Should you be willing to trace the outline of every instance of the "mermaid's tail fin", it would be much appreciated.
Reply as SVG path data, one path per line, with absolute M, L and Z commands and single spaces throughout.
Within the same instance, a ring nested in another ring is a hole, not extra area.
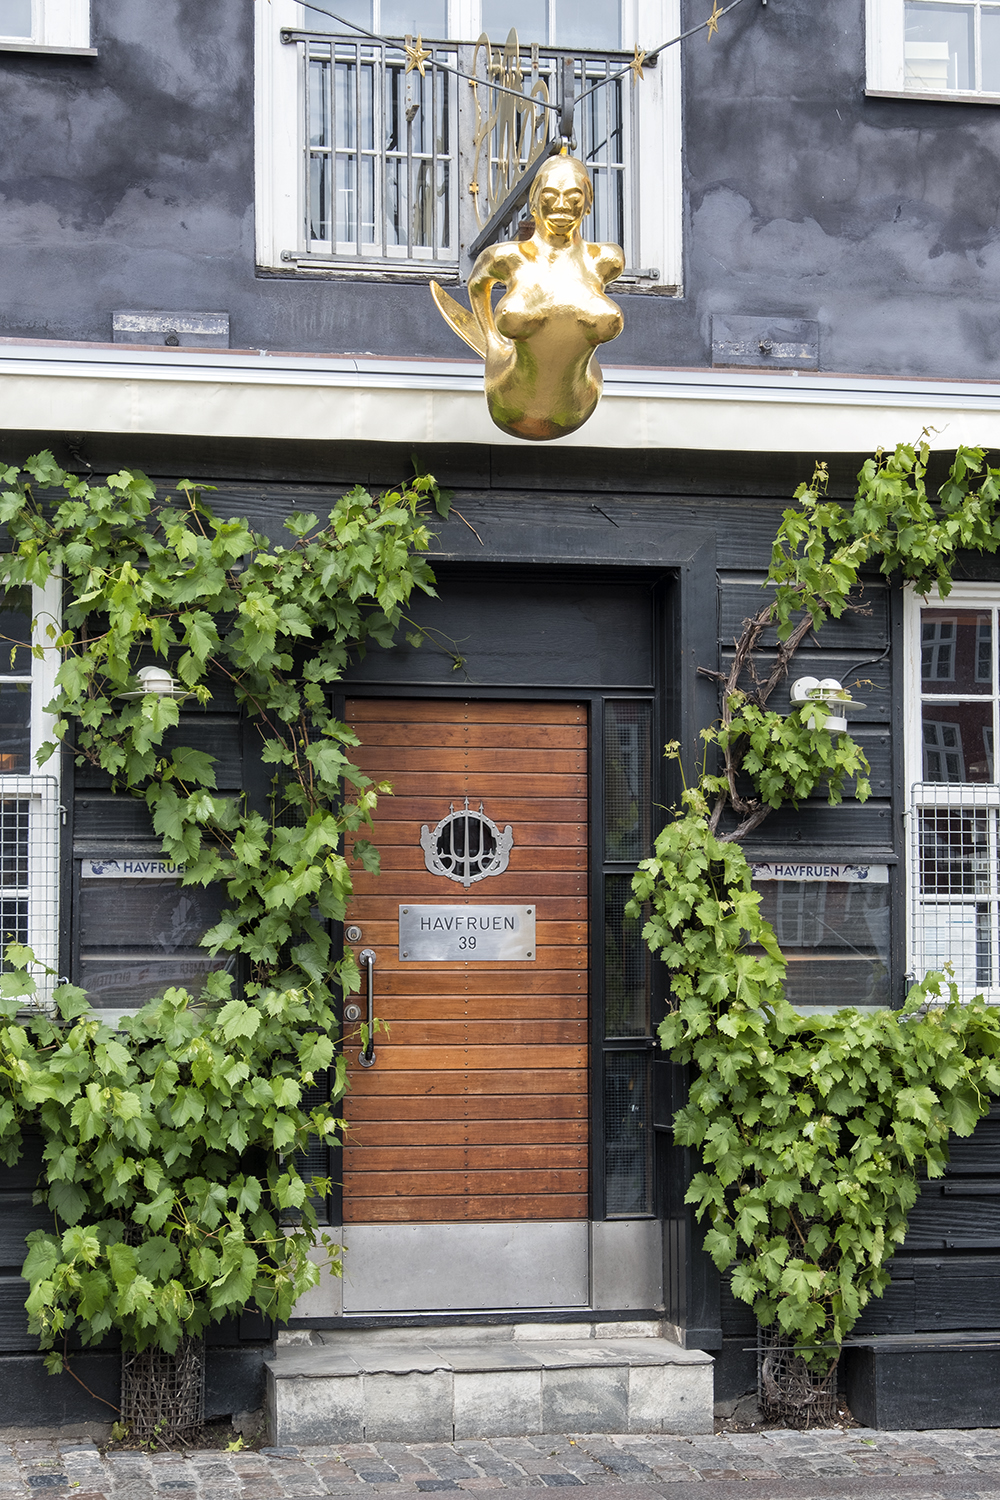
M 485 361 L 487 350 L 485 337 L 472 311 L 464 307 L 449 295 L 437 282 L 432 280 L 430 286 L 433 298 L 441 314 L 457 335 L 465 341 Z

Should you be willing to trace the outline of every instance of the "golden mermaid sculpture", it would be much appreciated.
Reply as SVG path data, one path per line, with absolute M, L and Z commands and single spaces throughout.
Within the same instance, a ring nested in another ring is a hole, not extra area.
M 601 398 L 602 378 L 595 348 L 619 335 L 623 326 L 622 311 L 603 291 L 624 269 L 624 254 L 618 245 L 588 243 L 581 238 L 580 225 L 593 203 L 593 188 L 582 162 L 562 153 L 547 159 L 532 182 L 529 205 L 534 227 L 526 240 L 490 246 L 476 259 L 468 284 L 471 313 L 452 298 L 435 282 L 430 283 L 435 302 L 447 322 L 486 361 L 485 386 L 489 412 L 496 426 L 518 438 L 541 441 L 573 433 L 589 419 Z M 491 294 L 495 285 L 507 288 L 494 311 Z

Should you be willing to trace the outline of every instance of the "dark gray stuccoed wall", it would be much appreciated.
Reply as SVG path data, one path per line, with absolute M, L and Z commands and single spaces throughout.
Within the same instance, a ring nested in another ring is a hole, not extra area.
M 625 296 L 626 332 L 606 353 L 607 363 L 709 364 L 712 313 L 777 314 L 818 320 L 821 369 L 971 377 L 1000 375 L 1000 110 L 988 106 L 865 99 L 863 0 L 743 0 L 707 46 L 701 34 L 685 44 L 685 298 Z M 254 274 L 252 10 L 250 0 L 93 0 L 96 60 L 0 54 L 0 194 L 0 334 L 108 341 L 112 311 L 130 308 L 228 310 L 233 347 L 460 357 L 467 352 L 432 310 L 427 289 Z M 706 0 L 683 0 L 686 25 L 705 19 Z

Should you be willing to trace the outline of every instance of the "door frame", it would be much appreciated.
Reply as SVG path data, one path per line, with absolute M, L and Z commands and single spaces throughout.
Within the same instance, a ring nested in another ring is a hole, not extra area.
M 459 684 L 455 683 L 354 681 L 336 684 L 334 707 L 341 717 L 346 697 L 417 698 L 587 702 L 589 711 L 590 874 L 604 874 L 606 865 L 600 839 L 603 829 L 603 704 L 606 699 L 653 700 L 654 802 L 664 808 L 677 803 L 682 784 L 680 768 L 664 763 L 655 750 L 669 739 L 679 740 L 684 774 L 690 779 L 702 754 L 699 730 L 717 715 L 717 687 L 696 668 L 715 664 L 718 651 L 718 617 L 714 535 L 700 527 L 661 534 L 643 558 L 629 555 L 635 539 L 615 535 L 619 556 L 557 558 L 550 553 L 532 560 L 541 567 L 579 574 L 589 564 L 605 578 L 619 569 L 655 574 L 653 682 L 644 687 Z M 663 1220 L 665 1314 L 684 1343 L 697 1332 L 701 1347 L 714 1347 L 719 1321 L 718 1275 L 700 1247 L 701 1236 L 683 1199 L 692 1166 L 690 1154 L 674 1147 L 669 1122 L 673 1111 L 683 1100 L 685 1078 L 648 1043 L 652 1058 L 652 1095 L 654 1212 L 639 1218 Z M 591 1181 L 591 1222 L 605 1219 L 603 1069 L 594 1065 L 604 1051 L 603 882 L 591 878 L 590 901 Z M 525 558 L 514 557 L 448 556 L 448 562 L 525 570 Z M 653 964 L 652 1035 L 662 1011 L 667 977 L 662 965 Z M 343 1222 L 336 1156 L 330 1172 L 334 1187 L 328 1206 L 331 1226 Z M 376 1322 L 422 1322 L 423 1317 L 375 1318 Z M 311 1324 L 339 1326 L 342 1319 L 312 1318 Z

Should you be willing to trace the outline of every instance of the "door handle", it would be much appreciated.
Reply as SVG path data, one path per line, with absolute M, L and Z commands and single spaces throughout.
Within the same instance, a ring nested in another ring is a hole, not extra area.
M 374 968 L 376 957 L 374 950 L 365 947 L 358 955 L 360 962 L 367 968 L 367 1015 L 368 1037 L 367 1044 L 359 1054 L 359 1063 L 366 1068 L 374 1067 L 376 1060 L 374 1045 Z

